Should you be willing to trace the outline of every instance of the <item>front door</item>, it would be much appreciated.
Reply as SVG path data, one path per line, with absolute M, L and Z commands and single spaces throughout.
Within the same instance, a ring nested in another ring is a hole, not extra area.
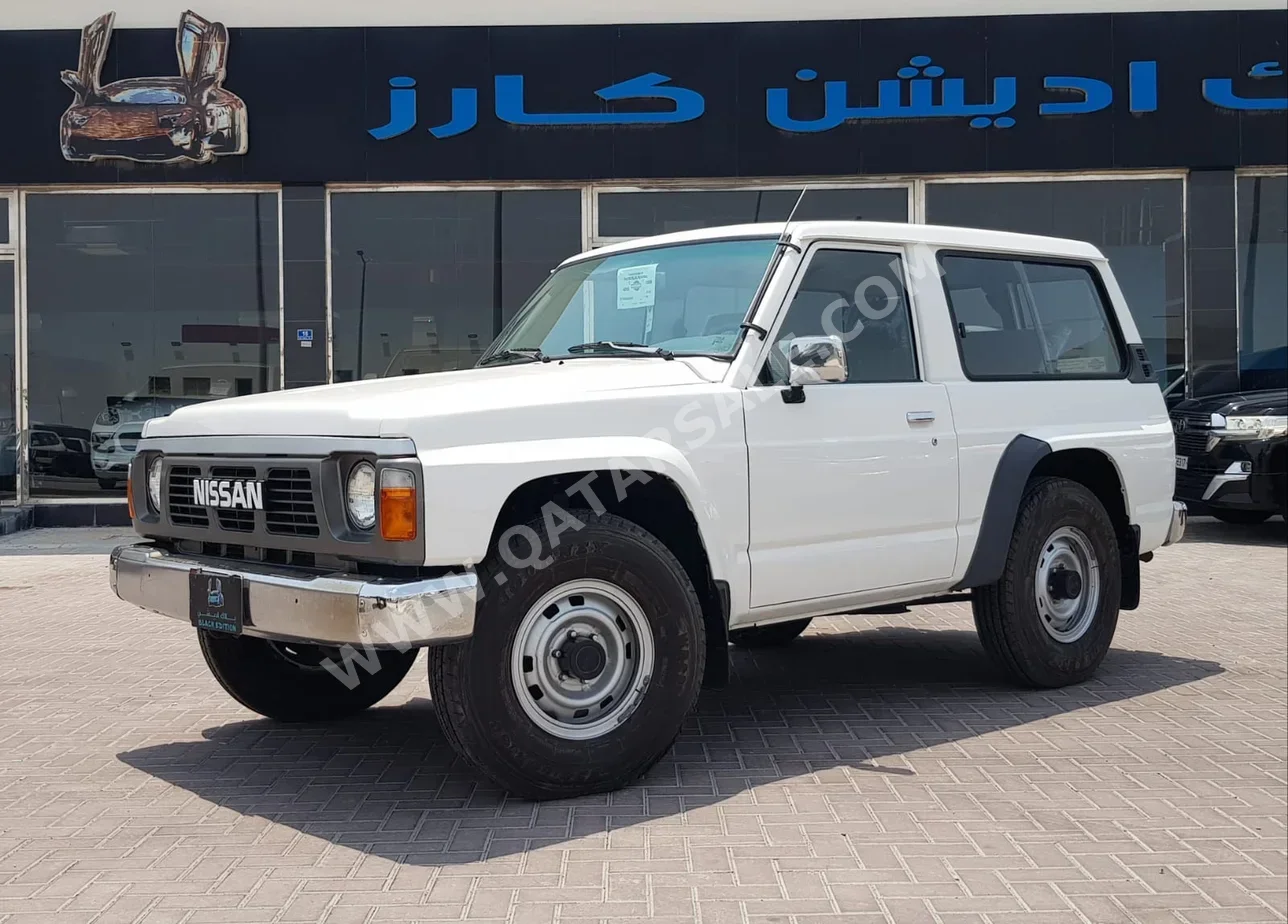
M 746 421 L 749 450 L 751 605 L 762 607 L 946 579 L 953 573 L 957 549 L 958 478 L 956 437 L 945 386 L 923 380 L 900 251 L 828 243 L 812 248 L 789 308 L 772 337 L 771 356 L 756 385 L 748 390 Z M 804 385 L 804 401 L 789 404 L 780 396 L 787 381 L 786 346 L 793 336 L 839 335 L 844 343 L 849 376 L 845 382 Z

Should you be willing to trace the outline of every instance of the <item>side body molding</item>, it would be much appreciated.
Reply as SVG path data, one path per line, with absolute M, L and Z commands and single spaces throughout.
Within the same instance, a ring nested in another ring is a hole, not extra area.
M 993 477 L 978 536 L 966 573 L 953 590 L 963 590 L 990 584 L 1001 578 L 1009 548 L 1020 503 L 1026 483 L 1035 466 L 1053 450 L 1047 442 L 1019 434 L 1008 444 L 999 461 Z

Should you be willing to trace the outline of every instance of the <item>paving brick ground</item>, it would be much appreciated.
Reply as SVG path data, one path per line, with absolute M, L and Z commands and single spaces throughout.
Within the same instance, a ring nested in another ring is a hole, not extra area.
M 952 602 L 898 614 L 821 621 L 790 650 L 737 657 L 732 688 L 705 696 L 673 754 L 636 786 L 608 797 L 539 806 L 506 800 L 454 760 L 443 743 L 420 667 L 382 708 L 348 724 L 288 729 L 255 718 L 230 701 L 208 676 L 188 627 L 120 605 L 106 588 L 104 532 L 26 533 L 0 540 L 0 924 L 144 922 L 389 922 L 462 920 L 514 924 L 603 921 L 957 924 L 1231 924 L 1284 921 L 1288 896 L 1285 763 L 1288 534 L 1280 521 L 1249 530 L 1196 521 L 1189 539 L 1145 567 L 1144 608 L 1124 616 L 1113 651 L 1096 681 L 1055 693 L 1018 692 L 998 683 L 975 639 L 967 605 Z

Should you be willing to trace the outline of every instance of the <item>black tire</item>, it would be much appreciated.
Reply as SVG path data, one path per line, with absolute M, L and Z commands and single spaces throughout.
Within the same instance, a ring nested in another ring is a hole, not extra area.
M 733 630 L 729 631 L 729 642 L 736 647 L 750 649 L 779 647 L 789 644 L 802 634 L 812 621 L 811 617 L 790 621 Z
M 578 509 L 567 511 L 585 526 L 562 535 L 558 544 L 543 553 L 544 566 L 507 567 L 495 548 L 479 569 L 481 596 L 477 610 L 474 636 L 465 642 L 428 649 L 430 689 L 444 734 L 455 750 L 507 793 L 531 800 L 559 799 L 617 790 L 637 780 L 670 749 L 699 695 L 705 663 L 705 629 L 700 602 L 685 569 L 662 542 L 639 525 L 617 516 Z M 613 729 L 588 740 L 567 740 L 540 727 L 523 709 L 511 678 L 511 657 L 524 616 L 550 591 L 576 580 L 603 581 L 621 590 L 637 602 L 648 622 L 653 638 L 653 665 L 646 690 Z M 526 524 L 538 535 L 545 536 L 542 519 Z M 530 552 L 526 547 L 511 559 L 525 561 Z
M 1256 525 L 1264 522 L 1274 515 L 1272 511 L 1243 510 L 1235 509 L 1214 509 L 1211 514 L 1222 522 L 1235 525 Z
M 374 705 L 390 693 L 410 671 L 418 652 L 414 648 L 404 652 L 384 649 L 374 653 L 380 667 L 372 673 L 366 669 L 370 657 L 367 651 L 358 651 L 347 673 L 360 679 L 352 690 L 321 664 L 328 656 L 344 668 L 343 656 L 336 649 L 271 642 L 263 639 L 198 630 L 201 651 L 214 677 L 233 698 L 248 709 L 270 719 L 285 722 L 308 722 L 333 720 L 351 716 Z
M 977 630 L 987 653 L 1012 681 L 1027 687 L 1056 688 L 1084 681 L 1093 675 L 1111 646 L 1118 619 L 1122 582 L 1119 550 L 1114 525 L 1100 500 L 1085 486 L 1066 479 L 1043 477 L 1031 480 L 1022 497 L 1002 578 L 997 583 L 976 589 L 971 600 Z M 1037 568 L 1047 540 L 1061 527 L 1074 527 L 1090 542 L 1099 565 L 1099 601 L 1084 634 L 1072 642 L 1057 641 L 1044 627 L 1035 596 Z

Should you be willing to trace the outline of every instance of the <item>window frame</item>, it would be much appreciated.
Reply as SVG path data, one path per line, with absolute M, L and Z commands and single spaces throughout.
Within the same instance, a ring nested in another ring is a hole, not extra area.
M 1094 262 L 1084 259 L 1000 251 L 979 251 L 952 247 L 935 250 L 935 259 L 940 283 L 952 325 L 952 332 L 962 372 L 967 380 L 982 382 L 1045 382 L 1117 380 L 1130 378 L 1131 362 L 1115 306 L 1109 294 L 1098 266 Z M 948 285 L 946 269 L 943 264 L 944 257 L 953 257 L 1071 267 L 1087 270 L 1091 278 L 1092 285 L 1100 300 L 1108 331 L 1119 359 L 1119 370 L 1113 372 L 1028 375 L 993 375 L 974 373 L 969 370 L 965 361 L 960 325 Z
M 917 297 L 908 272 L 909 257 L 907 244 L 825 238 L 811 241 L 803 253 L 793 275 L 789 289 L 767 334 L 762 340 L 760 349 L 753 365 L 752 379 L 747 386 L 753 388 L 782 388 L 783 385 L 762 382 L 763 374 L 782 328 L 814 258 L 819 251 L 829 250 L 890 254 L 899 258 L 906 308 L 909 318 L 909 327 L 912 338 L 913 378 L 896 382 L 856 382 L 818 383 L 829 386 L 891 386 L 921 384 L 926 381 L 919 312 L 916 302 Z

